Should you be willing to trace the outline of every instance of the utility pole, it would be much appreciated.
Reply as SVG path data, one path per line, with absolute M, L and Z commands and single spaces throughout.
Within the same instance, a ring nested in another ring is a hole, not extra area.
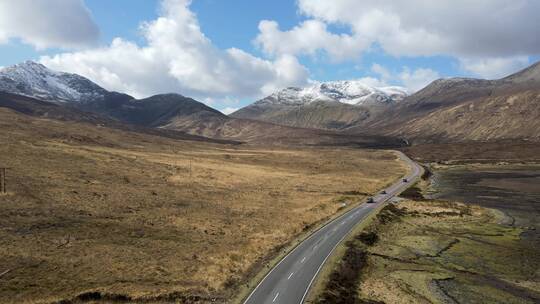
M 0 168 L 0 194 L 5 194 L 7 193 L 6 186 L 6 181 L 5 183 L 6 175 L 6 168 Z

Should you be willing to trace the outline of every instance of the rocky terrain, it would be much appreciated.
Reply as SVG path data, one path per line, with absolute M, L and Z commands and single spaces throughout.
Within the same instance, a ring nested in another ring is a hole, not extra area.
M 402 101 L 407 95 L 406 89 L 399 87 L 390 87 L 376 88 L 368 86 L 359 81 L 337 81 L 333 82 L 320 83 L 304 88 L 288 88 L 277 92 L 231 114 L 232 117 L 258 120 L 291 126 L 311 128 L 330 129 L 343 129 L 358 124 L 377 113 Z
M 125 100 L 134 99 L 131 96 L 115 92 L 108 91 L 86 78 L 79 75 L 55 71 L 49 69 L 42 64 L 31 61 L 27 61 L 22 63 L 0 69 L 0 92 L 4 92 L 31 97 L 41 100 L 62 103 L 87 104 L 85 103 L 112 101 L 120 99 Z

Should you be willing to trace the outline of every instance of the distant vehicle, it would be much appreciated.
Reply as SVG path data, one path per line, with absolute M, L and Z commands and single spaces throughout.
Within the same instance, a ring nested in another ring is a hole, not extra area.
M 403 182 L 407 183 L 405 182 L 407 182 L 409 181 L 405 178 L 404 177 Z
M 367 203 L 375 203 L 375 202 L 373 198 L 374 197 L 370 197 L 367 199 Z
M 386 190 L 384 190 L 380 193 L 383 194 L 387 194 Z

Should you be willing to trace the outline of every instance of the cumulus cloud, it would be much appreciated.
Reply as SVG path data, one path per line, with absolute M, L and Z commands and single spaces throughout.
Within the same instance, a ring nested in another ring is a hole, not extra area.
M 41 62 L 51 68 L 81 74 L 95 81 L 106 88 L 124 92 L 140 97 L 166 92 L 176 92 L 197 98 L 230 96 L 241 97 L 259 97 L 285 86 L 306 84 L 308 77 L 308 71 L 293 55 L 280 54 L 272 60 L 259 58 L 239 49 L 234 48 L 223 50 L 216 48 L 201 30 L 196 16 L 189 8 L 191 0 L 162 0 L 160 16 L 155 20 L 143 23 L 141 27 L 141 32 L 146 41 L 145 45 L 140 46 L 133 42 L 118 38 L 114 39 L 110 45 L 106 47 L 42 57 Z
M 91 15 L 89 11 L 82 0 L 19 0 L 15 1 L 7 0 L 0 0 L 0 43 L 7 43 L 11 39 L 16 38 L 39 49 L 43 49 L 52 47 L 69 48 L 76 48 L 85 47 L 96 43 L 99 37 L 99 29 L 92 19 Z
M 375 46 L 394 56 L 425 56 L 446 55 L 461 59 L 465 58 L 465 70 L 484 75 L 497 75 L 486 70 L 503 65 L 503 60 L 509 66 L 516 62 L 516 56 L 527 56 L 533 54 L 540 54 L 540 37 L 538 33 L 540 21 L 536 14 L 540 9 L 540 1 L 532 0 L 443 0 L 435 1 L 415 0 L 405 1 L 383 0 L 298 0 L 299 12 L 310 18 L 289 30 L 282 31 L 275 21 L 262 21 L 259 27 L 260 33 L 256 41 L 265 52 L 272 54 L 312 54 L 322 51 L 335 60 L 354 59 Z M 351 33 L 336 35 L 328 30 L 329 23 L 348 27 Z M 498 58 L 487 63 L 471 64 L 467 58 Z
M 326 23 L 316 20 L 308 20 L 288 31 L 281 31 L 277 22 L 273 21 L 264 20 L 259 23 L 259 34 L 254 42 L 263 49 L 267 54 L 274 55 L 294 54 L 295 55 L 316 55 L 318 50 L 325 50 L 333 60 L 341 60 L 353 57 L 358 56 L 360 51 L 367 47 L 367 42 L 356 36 L 352 36 L 345 34 L 333 34 L 328 31 Z
M 462 69 L 482 78 L 491 79 L 498 79 L 509 75 L 519 70 L 524 68 L 530 64 L 529 58 L 526 56 L 515 56 L 517 57 L 499 58 L 464 58 L 460 59 L 460 65 Z
M 330 23 L 349 24 L 354 35 L 366 37 L 380 44 L 385 51 L 394 55 L 437 55 L 442 54 L 459 56 L 496 56 L 500 57 L 540 53 L 540 38 L 537 34 L 540 23 L 537 13 L 540 9 L 540 2 L 533 0 L 479 0 L 475 1 L 461 0 L 447 0 L 433 1 L 417 0 L 403 1 L 381 0 L 336 0 L 332 1 L 318 0 L 299 0 L 298 4 L 301 12 L 310 17 Z
M 380 76 L 380 80 L 384 83 L 396 83 L 403 86 L 407 88 L 410 93 L 413 93 L 423 88 L 430 83 L 435 80 L 441 77 L 437 71 L 427 68 L 419 68 L 412 70 L 408 67 L 403 67 L 400 72 L 393 72 L 377 63 L 374 63 L 371 68 L 371 71 Z

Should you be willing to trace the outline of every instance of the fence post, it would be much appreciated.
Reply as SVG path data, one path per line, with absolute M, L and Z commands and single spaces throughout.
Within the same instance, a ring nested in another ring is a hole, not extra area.
M 5 177 L 6 179 L 6 168 L 0 168 L 0 194 L 5 194 L 7 193 L 6 186 Z

